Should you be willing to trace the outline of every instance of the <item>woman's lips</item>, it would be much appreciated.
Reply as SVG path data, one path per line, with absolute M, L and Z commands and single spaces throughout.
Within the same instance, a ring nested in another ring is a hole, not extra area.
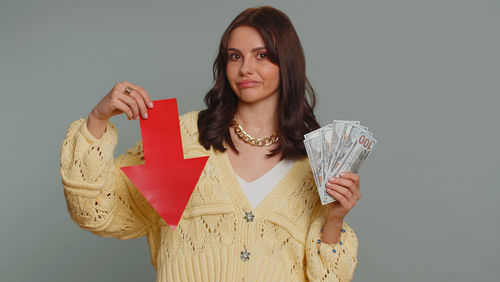
M 246 88 L 255 87 L 259 85 L 260 83 L 261 82 L 250 80 L 244 80 L 246 81 L 242 81 L 238 83 L 238 87 L 241 88 Z

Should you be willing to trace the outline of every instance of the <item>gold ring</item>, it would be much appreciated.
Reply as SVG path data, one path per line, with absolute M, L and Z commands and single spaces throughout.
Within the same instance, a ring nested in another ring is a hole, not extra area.
M 127 86 L 124 91 L 123 93 L 130 96 L 131 95 L 131 91 L 135 90 L 134 89 L 130 87 Z

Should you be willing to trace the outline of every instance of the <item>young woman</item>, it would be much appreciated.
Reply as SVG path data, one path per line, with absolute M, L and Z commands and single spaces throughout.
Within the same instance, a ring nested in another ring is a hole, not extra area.
M 348 281 L 352 279 L 357 262 L 358 241 L 354 232 L 344 221 L 345 216 L 361 197 L 359 190 L 359 177 L 352 173 L 344 173 L 341 177 L 329 180 L 326 191 L 338 201 L 324 206 L 321 205 L 303 143 L 303 135 L 319 127 L 313 112 L 315 100 L 314 92 L 307 79 L 303 50 L 293 25 L 284 13 L 270 6 L 246 9 L 234 19 L 222 36 L 218 55 L 213 66 L 215 84 L 205 97 L 206 110 L 187 113 L 179 117 L 185 158 L 210 156 L 175 232 L 163 220 L 118 167 L 144 164 L 142 145 L 141 141 L 122 155 L 113 160 L 113 153 L 117 140 L 117 130 L 108 118 L 124 112 L 129 119 L 147 118 L 147 109 L 153 107 L 153 102 L 144 88 L 126 81 L 117 84 L 93 109 L 87 119 L 80 119 L 70 125 L 61 150 L 61 172 L 69 213 L 78 225 L 98 235 L 121 239 L 138 238 L 146 234 L 158 281 Z

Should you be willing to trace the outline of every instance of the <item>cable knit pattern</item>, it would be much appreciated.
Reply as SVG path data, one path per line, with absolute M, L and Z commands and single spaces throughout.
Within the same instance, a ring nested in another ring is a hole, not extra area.
M 87 131 L 87 119 L 79 119 L 70 125 L 62 145 L 60 169 L 68 210 L 73 221 L 81 227 L 97 235 L 122 239 L 136 238 L 146 235 L 150 249 L 151 259 L 157 275 L 157 281 L 350 281 L 356 268 L 358 241 L 354 232 L 344 221 L 341 236 L 338 244 L 327 244 L 319 241 L 326 218 L 326 206 L 321 206 L 307 157 L 297 160 L 287 174 L 254 209 L 239 186 L 226 153 L 204 149 L 198 142 L 197 118 L 198 110 L 180 116 L 180 127 L 185 158 L 210 156 L 175 231 L 163 220 L 119 168 L 125 166 L 145 164 L 141 141 L 114 160 L 113 154 L 117 141 L 117 130 L 110 122 L 103 136 L 98 139 Z M 253 222 L 245 220 L 245 214 L 251 210 L 254 216 Z M 176 187 L 164 187 L 171 190 Z

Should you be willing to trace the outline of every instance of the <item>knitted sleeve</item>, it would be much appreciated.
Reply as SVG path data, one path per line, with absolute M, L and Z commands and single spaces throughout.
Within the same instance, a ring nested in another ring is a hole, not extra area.
M 327 207 L 323 205 L 321 215 L 314 219 L 307 234 L 306 251 L 307 275 L 310 281 L 351 281 L 357 264 L 357 257 L 358 241 L 356 235 L 349 225 L 344 221 L 342 225 L 342 229 L 339 240 L 336 244 L 328 244 L 320 241 L 322 230 L 327 218 L 326 213 Z
M 142 195 L 128 179 L 119 167 L 143 164 L 144 160 L 141 140 L 125 153 L 114 159 L 114 152 L 117 142 L 117 130 L 110 121 L 103 136 L 99 139 L 93 136 L 87 129 L 87 119 L 80 119 L 73 122 L 68 129 L 60 151 L 60 170 L 68 211 L 73 221 L 81 227 L 97 235 L 122 239 L 138 238 L 146 234 L 150 226 L 150 218 L 153 213 L 152 207 Z

